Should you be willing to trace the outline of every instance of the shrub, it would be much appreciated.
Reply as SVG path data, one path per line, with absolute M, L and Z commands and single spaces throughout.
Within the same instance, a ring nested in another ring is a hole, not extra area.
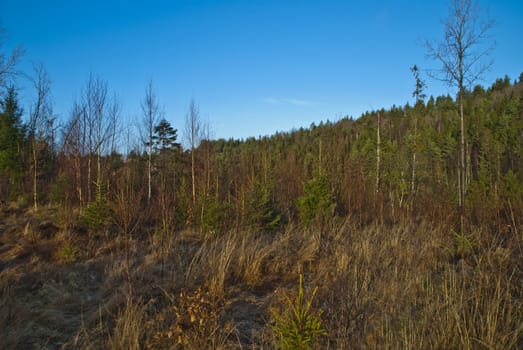
M 217 200 L 213 197 L 208 197 L 205 202 L 201 217 L 201 227 L 204 233 L 209 236 L 213 236 L 222 233 L 224 222 L 226 210 L 226 206 L 222 203 Z
M 334 216 L 335 203 L 331 191 L 330 184 L 328 178 L 324 176 L 319 176 L 321 177 L 314 178 L 304 184 L 304 195 L 298 199 L 298 205 L 300 220 L 307 225 L 314 223 L 323 223 L 326 218 Z
M 248 223 L 251 228 L 257 231 L 273 232 L 279 228 L 281 224 L 281 216 L 277 211 L 271 196 L 271 192 L 266 185 L 261 185 L 256 187 L 250 202 L 248 217 Z
M 77 255 L 77 251 L 73 246 L 69 244 L 64 244 L 57 252 L 57 259 L 61 261 L 70 263 L 76 261 Z
M 287 296 L 285 296 L 288 308 L 284 309 L 281 313 L 275 309 L 270 310 L 274 320 L 274 322 L 271 327 L 277 337 L 277 347 L 281 349 L 312 349 L 321 336 L 327 335 L 320 317 L 320 312 L 318 314 L 311 310 L 312 303 L 317 290 L 317 286 L 310 297 L 306 299 L 303 287 L 303 277 L 300 273 L 299 288 L 297 298 L 293 301 Z
M 65 202 L 66 198 L 66 191 L 70 186 L 70 182 L 68 178 L 64 176 L 61 176 L 56 179 L 56 181 L 51 184 L 49 190 L 49 195 L 48 195 L 50 203 L 55 204 L 60 204 Z
M 453 256 L 458 259 L 462 259 L 472 255 L 474 252 L 476 244 L 473 239 L 462 233 L 454 233 L 454 247 Z
M 96 235 L 104 233 L 107 229 L 109 224 L 109 220 L 111 216 L 111 211 L 106 200 L 102 198 L 99 198 L 95 201 L 90 203 L 87 207 L 83 215 L 80 220 L 80 225 L 87 228 L 92 233 Z
M 153 322 L 156 326 L 158 330 L 144 347 L 154 349 L 158 348 L 181 349 L 224 349 L 229 336 L 235 331 L 231 324 L 220 324 L 220 314 L 222 306 L 215 302 L 210 294 L 200 289 L 190 292 L 180 292 L 178 296 L 172 298 L 173 304 L 166 314 L 157 314 Z

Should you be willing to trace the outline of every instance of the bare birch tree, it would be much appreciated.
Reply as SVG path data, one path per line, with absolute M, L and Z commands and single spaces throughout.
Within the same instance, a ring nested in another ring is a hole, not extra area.
M 69 161 L 72 161 L 73 165 L 75 182 L 76 194 L 80 207 L 83 207 L 85 198 L 84 197 L 82 170 L 82 161 L 84 157 L 86 145 L 85 144 L 85 127 L 83 127 L 83 106 L 77 102 L 75 102 L 70 113 L 70 118 L 63 129 L 62 139 L 63 141 L 61 149 L 63 153 Z
M 147 162 L 147 172 L 148 182 L 147 199 L 149 203 L 152 195 L 152 164 L 153 142 L 154 129 L 160 116 L 160 108 L 155 93 L 154 95 L 152 81 L 149 81 L 145 90 L 145 95 L 141 105 L 142 112 L 144 117 L 143 121 L 147 134 L 145 144 L 147 148 L 148 157 Z
M 82 92 L 82 96 L 74 103 L 69 121 L 64 131 L 64 151 L 69 157 L 73 158 L 76 176 L 77 195 L 81 205 L 92 202 L 92 186 L 95 185 L 97 200 L 102 196 L 103 175 L 102 158 L 104 154 L 115 150 L 117 128 L 120 111 L 120 106 L 116 97 L 108 98 L 108 92 L 107 83 L 99 78 L 95 78 L 91 75 Z M 93 182 L 93 163 L 96 169 L 95 178 Z
M 13 49 L 10 54 L 5 54 L 1 48 L 4 41 L 7 35 L 5 29 L 0 25 L 0 88 L 7 88 L 13 83 L 13 79 L 18 73 L 16 66 L 24 52 L 23 46 L 18 46 Z
M 195 185 L 196 178 L 195 169 L 196 165 L 195 152 L 196 148 L 198 147 L 201 140 L 201 134 L 202 124 L 200 118 L 199 109 L 194 100 L 195 99 L 191 99 L 189 110 L 186 116 L 185 125 L 185 137 L 187 142 L 191 149 L 191 168 L 192 190 L 192 205 L 194 210 L 196 203 L 196 183 Z
M 482 11 L 479 7 L 477 2 L 472 0 L 452 0 L 449 7 L 449 14 L 444 24 L 444 40 L 437 42 L 426 41 L 428 55 L 441 64 L 441 69 L 431 73 L 432 77 L 445 82 L 451 86 L 457 88 L 457 99 L 459 107 L 460 129 L 460 147 L 459 204 L 461 232 L 464 228 L 464 211 L 467 181 L 466 166 L 464 99 L 466 88 L 471 86 L 492 66 L 492 61 L 483 61 L 493 49 L 493 44 L 484 43 L 489 39 L 489 33 L 493 26 L 494 22 L 487 18 L 482 18 Z
M 116 131 L 115 123 L 117 122 L 120 108 L 116 96 L 112 99 L 108 98 L 108 90 L 107 83 L 99 78 L 95 78 L 91 75 L 86 85 L 84 92 L 84 114 L 85 122 L 83 126 L 87 128 L 88 142 L 88 163 L 87 167 L 88 175 L 87 174 L 88 182 L 88 201 L 91 201 L 91 191 L 90 191 L 92 180 L 92 158 L 96 156 L 96 179 L 94 183 L 96 187 L 97 200 L 102 196 L 102 186 L 103 182 L 101 161 L 103 153 L 108 151 L 107 147 L 112 139 L 112 132 Z
M 36 212 L 38 209 L 38 191 L 37 187 L 39 167 L 38 166 L 40 147 L 41 143 L 45 142 L 47 127 L 52 117 L 52 109 L 50 101 L 50 81 L 43 65 L 39 64 L 33 66 L 35 76 L 32 80 L 37 93 L 36 100 L 31 108 L 29 124 L 29 139 L 31 147 L 32 164 L 33 196 L 33 207 Z

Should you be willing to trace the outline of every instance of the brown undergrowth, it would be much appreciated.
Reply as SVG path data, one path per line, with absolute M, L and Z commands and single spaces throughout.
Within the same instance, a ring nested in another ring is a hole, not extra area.
M 193 231 L 176 232 L 159 240 L 151 230 L 137 232 L 130 240 L 130 269 L 132 273 L 132 300 L 128 295 L 123 239 L 114 232 L 93 241 L 70 226 L 62 226 L 52 212 L 37 215 L 25 212 L 16 215 L 4 214 L 0 238 L 0 348 L 135 349 L 269 349 L 277 347 L 277 339 L 271 329 L 274 322 L 270 309 L 284 310 L 288 305 L 281 296 L 297 294 L 299 277 L 302 273 L 305 295 L 310 295 L 318 287 L 310 310 L 321 316 L 322 326 L 326 333 L 317 347 L 335 349 L 431 349 L 438 348 L 483 349 L 515 349 L 523 347 L 523 260 L 521 231 L 514 229 L 494 233 L 481 227 L 470 229 L 466 235 L 457 235 L 446 225 L 426 222 L 389 225 L 374 224 L 361 227 L 348 220 L 323 227 L 322 231 L 313 228 L 291 227 L 280 233 L 266 234 L 247 231 L 230 231 L 218 237 L 206 238 Z

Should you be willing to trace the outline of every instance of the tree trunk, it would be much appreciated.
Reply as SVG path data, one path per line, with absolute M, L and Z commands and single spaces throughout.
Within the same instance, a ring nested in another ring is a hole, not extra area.
M 380 165 L 381 159 L 381 143 L 380 132 L 381 116 L 379 112 L 378 111 L 377 130 L 377 141 L 376 162 L 376 181 L 375 188 L 376 194 L 376 198 L 377 200 L 380 186 L 380 169 L 381 163 Z
M 37 156 L 36 147 L 36 143 L 33 139 L 33 148 L 32 152 L 33 160 L 33 193 L 34 209 L 35 213 L 38 209 L 37 200 Z
M 88 161 L 87 168 L 88 166 L 87 173 L 87 203 L 90 203 L 91 201 L 91 189 L 92 173 L 91 168 L 92 164 L 91 153 L 89 149 Z
M 80 155 L 76 155 L 74 160 L 75 166 L 76 183 L 76 187 L 78 198 L 80 204 L 80 208 L 82 208 L 84 199 L 83 200 L 82 181 L 81 162 Z
M 461 197 L 459 212 L 460 212 L 460 229 L 461 233 L 464 233 L 464 220 L 465 210 L 466 188 L 467 181 L 466 176 L 465 151 L 465 139 L 464 116 L 464 109 L 463 96 L 464 98 L 463 88 L 461 88 L 459 95 L 460 121 L 461 137 L 460 144 L 461 152 L 460 173 L 461 179 L 460 183 Z
M 151 159 L 151 155 L 152 149 L 151 151 L 151 146 L 149 146 L 148 159 L 148 197 L 148 202 L 150 202 L 152 194 L 152 188 L 151 181 L 152 183 L 151 174 L 152 168 Z M 152 136 L 150 139 L 150 143 L 152 140 Z
M 193 145 L 191 148 L 191 168 L 192 188 L 192 200 L 193 210 L 194 210 L 196 203 L 196 199 L 195 180 L 195 149 Z
M 415 187 L 416 167 L 416 159 L 417 139 L 417 116 L 415 111 L 414 114 L 414 142 L 412 158 L 412 164 L 411 185 L 411 194 L 415 194 Z
M 320 136 L 319 144 L 319 148 L 318 165 L 318 174 L 321 178 L 322 174 L 322 140 Z
M 101 148 L 99 144 L 97 152 L 97 176 L 96 185 L 97 187 L 96 200 L 101 200 L 102 198 L 102 184 L 101 165 Z

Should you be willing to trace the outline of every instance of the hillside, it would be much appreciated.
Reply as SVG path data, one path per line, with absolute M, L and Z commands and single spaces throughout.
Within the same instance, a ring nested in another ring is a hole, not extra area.
M 151 144 L 126 153 L 95 151 L 81 135 L 89 135 L 89 128 L 74 115 L 64 128 L 60 144 L 52 137 L 35 139 L 26 133 L 13 89 L 2 103 L 0 139 L 3 145 L 0 191 L 3 200 L 0 216 L 0 348 L 159 349 L 180 348 L 273 348 L 303 336 L 318 348 L 424 348 L 515 349 L 523 347 L 523 221 L 523 76 L 516 82 L 501 78 L 487 88 L 479 86 L 466 93 L 466 196 L 464 200 L 464 226 L 460 226 L 459 131 L 457 106 L 450 96 L 431 97 L 414 105 L 367 112 L 356 120 L 348 118 L 265 137 L 242 140 L 208 140 L 202 134 L 196 148 L 183 150 L 177 142 L 177 133 L 167 122 L 156 124 Z M 299 331 L 293 333 L 292 307 L 304 306 Z M 303 299 L 299 298 L 301 275 L 303 279 Z

